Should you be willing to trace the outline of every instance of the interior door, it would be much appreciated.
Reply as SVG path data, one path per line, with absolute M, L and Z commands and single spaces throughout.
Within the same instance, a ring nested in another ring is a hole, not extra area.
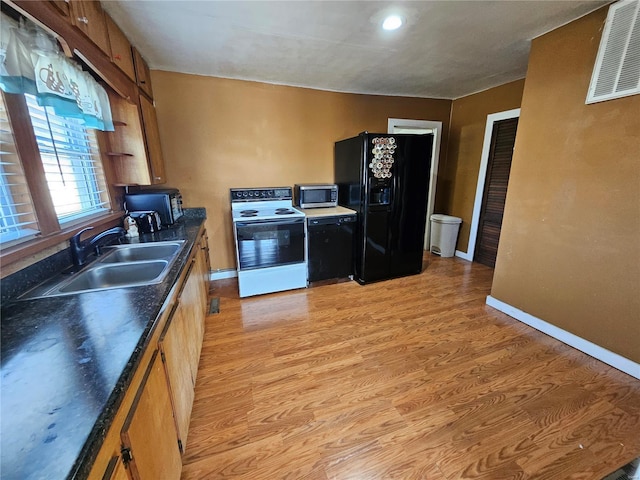
M 475 261 L 494 268 L 495 264 L 503 216 L 517 127 L 519 118 L 516 117 L 495 122 L 493 128 L 488 164 L 482 203 L 480 213 L 474 257 Z

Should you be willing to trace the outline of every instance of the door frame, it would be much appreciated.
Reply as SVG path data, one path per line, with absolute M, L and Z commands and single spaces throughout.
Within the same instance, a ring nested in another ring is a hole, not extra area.
M 469 261 L 473 261 L 477 239 L 478 227 L 484 191 L 492 137 L 495 123 L 499 121 L 520 117 L 520 108 L 519 108 L 487 115 L 484 140 L 476 190 L 474 205 L 467 251 L 466 253 L 457 251 L 455 255 Z
M 439 157 L 443 123 L 439 121 L 432 121 L 408 119 L 388 118 L 388 133 L 393 134 L 395 127 L 404 128 L 412 128 L 429 129 L 434 130 L 434 140 L 432 150 L 429 184 L 429 193 L 427 205 L 425 233 L 425 238 L 423 248 L 428 251 L 430 248 L 430 218 L 434 211 L 438 169 L 439 163 Z

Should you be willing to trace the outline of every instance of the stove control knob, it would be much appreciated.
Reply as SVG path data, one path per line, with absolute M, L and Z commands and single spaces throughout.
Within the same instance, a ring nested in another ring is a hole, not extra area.
M 253 196 L 253 192 L 251 190 L 249 193 L 249 197 L 252 197 Z
M 249 194 L 245 191 L 246 192 L 242 192 L 242 196 L 245 197 L 249 196 L 247 195 Z

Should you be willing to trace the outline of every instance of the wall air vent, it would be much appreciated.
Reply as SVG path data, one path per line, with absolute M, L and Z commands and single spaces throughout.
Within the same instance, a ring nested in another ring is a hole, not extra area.
M 586 102 L 588 104 L 640 93 L 640 0 L 622 0 L 610 6 L 599 48 Z

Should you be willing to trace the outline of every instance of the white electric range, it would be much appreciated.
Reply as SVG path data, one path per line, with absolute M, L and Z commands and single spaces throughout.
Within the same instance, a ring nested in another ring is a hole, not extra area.
M 306 225 L 304 213 L 292 207 L 292 187 L 278 187 L 274 188 L 234 188 L 230 190 L 232 218 L 233 222 L 240 297 L 243 297 L 307 287 L 307 264 Z

